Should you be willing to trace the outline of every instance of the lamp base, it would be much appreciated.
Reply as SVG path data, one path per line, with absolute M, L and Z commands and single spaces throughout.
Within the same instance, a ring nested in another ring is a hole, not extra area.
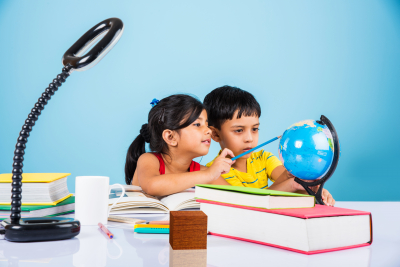
M 34 218 L 24 218 L 20 219 L 19 224 L 12 224 L 10 219 L 6 219 L 1 223 L 4 227 L 5 231 L 5 239 L 9 241 L 16 242 L 46 241 L 66 239 L 72 238 L 80 233 L 80 222 L 71 218 L 55 217 L 49 218 L 45 218 L 38 217 Z

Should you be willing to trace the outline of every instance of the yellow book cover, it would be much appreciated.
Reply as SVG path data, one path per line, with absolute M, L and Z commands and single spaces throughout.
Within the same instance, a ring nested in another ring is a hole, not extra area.
M 49 183 L 62 178 L 66 177 L 70 175 L 70 173 L 23 173 L 22 176 L 22 182 L 25 183 Z M 0 174 L 0 183 L 11 183 L 12 181 L 12 175 L 13 174 L 10 173 L 6 174 Z

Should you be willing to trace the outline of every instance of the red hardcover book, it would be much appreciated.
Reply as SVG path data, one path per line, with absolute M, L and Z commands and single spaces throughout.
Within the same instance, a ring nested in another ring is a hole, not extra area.
M 201 203 L 201 210 L 207 214 L 208 218 L 208 228 L 209 234 L 246 241 L 284 249 L 309 255 L 320 253 L 366 246 L 371 245 L 373 239 L 372 230 L 372 217 L 370 212 L 360 211 L 341 208 L 317 205 L 313 208 L 289 209 L 279 209 L 271 210 L 211 201 L 199 199 L 197 201 Z

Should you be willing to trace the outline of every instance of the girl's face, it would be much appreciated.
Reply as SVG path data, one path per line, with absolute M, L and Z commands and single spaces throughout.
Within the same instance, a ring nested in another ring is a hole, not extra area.
M 211 142 L 211 131 L 208 127 L 207 115 L 206 110 L 203 110 L 199 117 L 190 125 L 184 128 L 179 131 L 179 138 L 177 147 L 180 151 L 185 152 L 192 154 L 193 158 L 206 155 L 208 153 Z

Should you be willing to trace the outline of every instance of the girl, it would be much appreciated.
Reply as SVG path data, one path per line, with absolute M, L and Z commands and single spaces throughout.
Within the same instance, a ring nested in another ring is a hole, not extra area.
M 207 114 L 202 103 L 193 97 L 182 94 L 177 94 L 165 98 L 160 101 L 154 100 L 155 104 L 150 111 L 148 117 L 148 124 L 143 124 L 140 133 L 129 147 L 127 154 L 125 168 L 125 179 L 127 184 L 140 185 L 146 193 L 156 196 L 162 196 L 179 192 L 199 184 L 209 183 L 214 184 L 229 185 L 220 175 L 230 171 L 230 166 L 235 162 L 225 157 L 229 155 L 235 157 L 229 149 L 225 149 L 210 168 L 198 164 L 193 159 L 207 154 L 211 142 L 210 131 L 207 121 Z M 151 153 L 145 153 L 145 142 L 150 143 Z

